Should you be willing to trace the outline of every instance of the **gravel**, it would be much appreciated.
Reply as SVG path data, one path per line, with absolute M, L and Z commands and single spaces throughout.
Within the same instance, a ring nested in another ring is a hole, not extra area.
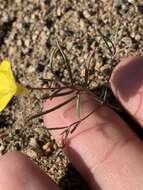
M 80 84 L 83 80 L 85 63 L 90 52 L 95 48 L 95 54 L 93 60 L 94 64 L 92 66 L 90 76 L 92 88 L 107 84 L 114 66 L 123 58 L 127 56 L 138 55 L 143 55 L 143 5 L 141 1 L 127 0 L 115 0 L 105 1 L 97 0 L 81 1 L 73 0 L 69 1 L 65 0 L 54 0 L 50 1 L 44 0 L 0 0 L 0 60 L 7 58 L 11 61 L 16 80 L 25 85 L 29 85 L 33 87 L 44 87 L 48 84 L 46 79 L 50 79 L 52 75 L 48 68 L 48 61 L 51 50 L 56 44 L 56 37 L 63 48 L 62 49 L 66 54 L 71 66 L 75 83 Z M 64 189 L 88 189 L 87 185 L 77 172 L 70 164 L 67 158 L 62 151 L 56 144 L 44 127 L 42 119 L 38 118 L 32 121 L 27 126 L 26 118 L 41 110 L 41 92 L 33 92 L 31 95 L 23 97 L 13 98 L 5 110 L 0 115 L 0 154 L 2 155 L 9 151 L 16 150 L 23 152 L 36 162 L 46 173 Z M 57 57 L 54 61 L 54 69 L 64 81 L 69 81 L 69 77 L 60 57 Z M 105 43 L 98 30 L 113 42 L 116 49 L 114 61 Z

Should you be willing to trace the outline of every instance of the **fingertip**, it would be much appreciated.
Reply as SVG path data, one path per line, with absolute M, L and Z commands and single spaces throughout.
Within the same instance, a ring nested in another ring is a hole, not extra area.
M 126 123 L 112 110 L 106 106 L 102 106 L 97 103 L 93 97 L 89 96 L 89 94 L 84 94 L 81 98 L 80 106 L 82 115 L 81 118 L 96 108 L 96 111 L 78 127 L 76 131 L 68 137 L 68 143 L 64 150 L 69 157 L 73 164 L 79 171 L 84 177 L 93 189 L 96 189 L 97 182 L 101 188 L 112 189 L 116 189 L 118 185 L 120 189 L 131 189 L 131 187 L 140 186 L 140 180 L 137 179 L 141 171 L 140 163 L 142 163 L 143 156 L 142 155 L 142 143 L 136 136 L 128 127 Z M 73 122 L 77 120 L 75 109 L 76 102 L 74 101 L 44 116 L 44 121 L 47 128 L 60 127 L 65 126 L 69 126 Z M 122 67 L 121 68 L 117 67 L 111 77 L 112 88 L 116 88 L 121 82 L 121 78 L 126 79 L 126 73 Z M 47 101 L 44 105 L 44 109 L 48 109 L 66 100 L 69 96 L 57 98 L 51 101 Z M 128 60 L 125 64 L 126 68 L 128 65 L 128 61 L 132 63 L 131 70 L 132 70 L 137 59 L 140 64 L 140 58 L 135 58 L 135 60 Z M 128 80 L 125 85 L 123 95 L 128 99 L 126 86 L 130 85 L 133 83 Z M 56 131 L 51 131 L 54 136 L 56 140 L 60 138 L 60 134 L 59 130 L 54 130 Z M 132 168 L 136 171 L 137 177 L 135 180 L 133 177 Z M 119 69 L 121 69 L 122 73 L 120 78 L 116 76 L 118 73 Z M 136 159 L 137 161 L 140 156 L 140 160 L 136 170 Z M 114 85 L 116 81 L 112 81 L 117 77 L 117 83 L 118 85 Z M 133 74 L 135 73 L 129 70 L 129 73 Z M 126 167 L 120 167 L 124 165 Z
M 12 190 L 20 190 L 18 189 L 25 190 L 23 189 L 32 190 L 38 190 L 40 189 L 45 190 L 49 189 L 54 190 L 58 190 L 57 186 L 55 185 L 53 181 L 36 166 L 26 155 L 16 152 L 11 152 L 6 154 L 0 158 L 0 189 L 7 190 L 11 189 Z
M 95 100 L 95 99 L 88 94 L 83 94 L 81 97 L 81 102 L 80 106 L 81 114 L 81 119 L 88 114 L 93 110 L 96 110 L 90 116 L 82 122 L 74 132 L 68 136 L 68 140 L 64 149 L 65 153 L 67 154 L 69 158 L 72 163 L 87 181 L 93 190 L 98 186 L 102 186 L 104 184 L 106 187 L 106 183 L 102 179 L 102 175 L 109 176 L 104 169 L 98 173 L 98 169 L 104 162 L 106 166 L 105 160 L 111 159 L 115 156 L 112 152 L 114 148 L 120 152 L 120 144 L 124 144 L 132 139 L 136 139 L 125 123 L 121 119 L 114 111 L 109 108 L 105 106 L 99 105 Z M 45 124 L 47 128 L 55 127 L 68 126 L 73 122 L 77 121 L 75 110 L 75 106 L 76 102 L 74 101 L 59 109 L 44 116 Z M 58 104 L 63 101 L 67 98 L 61 97 L 63 98 L 56 99 L 51 101 L 47 101 L 45 105 L 45 109 L 49 108 Z M 61 137 L 59 130 L 55 130 L 52 133 L 58 142 Z
M 139 88 L 143 85 L 143 57 L 129 57 L 131 58 L 124 59 L 121 63 L 116 66 L 111 76 L 111 78 L 110 80 L 112 88 L 116 94 L 118 90 L 118 92 L 122 98 L 122 99 L 126 100 L 128 99 L 136 93 Z
M 115 95 L 120 101 L 127 111 L 131 113 L 132 116 L 142 124 L 143 124 L 143 118 L 142 114 L 143 108 L 142 98 L 143 90 L 143 57 L 131 57 L 129 58 L 124 60 L 119 64 L 117 65 L 112 74 L 110 79 L 111 87 Z

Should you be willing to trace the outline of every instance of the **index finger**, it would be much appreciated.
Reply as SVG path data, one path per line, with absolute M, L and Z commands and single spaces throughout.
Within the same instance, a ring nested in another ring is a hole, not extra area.
M 143 186 L 143 147 L 142 143 L 115 112 L 110 109 L 111 108 L 101 106 L 90 96 L 86 94 L 81 97 L 81 118 L 91 111 L 95 108 L 98 109 L 80 125 L 75 132 L 68 137 L 68 141 L 64 150 L 68 156 L 70 160 L 77 169 L 83 176 L 89 184 L 91 188 L 95 190 L 97 186 L 104 190 L 116 190 L 114 189 L 123 190 L 134 190 L 136 189 L 141 190 Z M 56 127 L 66 126 L 77 120 L 75 112 L 75 102 L 72 102 L 61 108 L 44 116 L 45 124 L 47 128 Z M 70 98 L 70 95 L 65 98 L 61 97 L 45 102 L 44 109 L 52 107 Z M 60 137 L 60 130 L 50 131 L 57 141 L 58 141 Z

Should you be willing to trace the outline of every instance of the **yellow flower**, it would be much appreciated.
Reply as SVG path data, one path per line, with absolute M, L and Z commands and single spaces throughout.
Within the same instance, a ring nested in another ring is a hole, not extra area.
M 11 68 L 10 62 L 6 60 L 4 60 L 0 65 L 0 112 L 4 109 L 9 102 L 13 96 L 21 94 L 29 93 L 30 91 L 30 90 L 20 84 L 15 81 Z

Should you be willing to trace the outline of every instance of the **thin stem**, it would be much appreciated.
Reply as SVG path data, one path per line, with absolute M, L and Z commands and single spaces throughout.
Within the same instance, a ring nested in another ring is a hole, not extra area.
M 69 125 L 69 127 L 71 127 L 76 124 L 79 123 L 79 124 L 89 117 L 89 116 L 93 114 L 97 108 L 94 108 L 93 110 L 84 117 L 81 119 L 77 121 L 72 123 L 72 124 Z
M 110 53 L 113 56 L 115 53 L 114 45 L 111 40 L 105 37 L 99 29 L 97 31 L 98 31 L 98 33 L 100 34 L 103 40 L 103 39 Z M 111 49 L 108 43 L 107 43 L 107 40 L 110 42 L 114 50 L 114 52 Z M 107 39 L 107 40 L 106 39 Z
M 59 78 L 61 77 L 57 76 L 53 69 L 53 57 L 58 53 L 59 49 L 55 48 L 52 52 L 50 57 L 49 62 L 50 67 L 49 68 L 52 73 L 53 74 L 55 78 L 55 82 L 58 84 L 61 84 L 65 86 L 66 85 L 68 84 L 64 82 Z
M 55 90 L 62 89 L 60 90 L 67 89 L 69 88 L 67 87 L 45 87 L 47 88 L 43 87 L 45 88 L 39 87 L 34 88 L 32 87 L 28 87 L 28 89 L 33 90 Z
M 80 117 L 80 93 L 77 93 L 76 102 L 76 113 L 79 119 Z
M 59 44 L 58 40 L 56 38 L 57 47 L 58 47 L 61 54 L 65 63 L 67 70 L 68 70 L 71 83 L 73 86 L 73 80 L 72 73 L 69 62 L 68 61 L 63 51 L 62 50 L 60 45 Z
M 87 67 L 85 63 L 85 74 L 84 78 L 85 80 L 84 79 L 85 83 L 84 86 L 87 87 L 89 82 L 89 72 L 90 66 L 92 62 L 92 58 L 95 52 L 95 48 L 94 48 L 89 56 L 87 63 Z
M 66 142 L 66 140 L 70 132 L 72 134 L 81 123 L 82 122 L 88 118 L 90 116 L 96 111 L 97 107 L 95 108 L 91 111 L 91 112 L 81 119 L 75 122 L 74 122 L 68 126 L 62 127 L 59 128 L 62 129 L 66 129 L 61 133 L 62 137 L 62 147 L 64 147 Z M 51 129 L 54 130 L 54 128 Z
M 60 91 L 61 93 L 62 89 L 59 89 L 55 91 L 48 97 L 51 99 L 57 96 Z
M 57 97 L 68 95 L 74 92 L 76 90 L 71 90 L 66 92 L 61 93 L 63 92 L 59 93 L 55 93 L 57 94 L 53 93 L 52 95 L 48 95 L 41 98 L 43 99 L 47 99 L 50 98 L 51 99 Z
M 55 127 L 51 128 L 47 128 L 47 130 L 59 130 L 66 129 L 68 127 L 66 126 L 62 127 L 57 127 L 53 128 Z
M 47 114 L 56 110 L 60 108 L 70 102 L 76 98 L 76 96 L 73 96 L 73 97 L 56 106 L 50 109 L 39 113 L 29 118 L 28 121 L 41 116 Z

